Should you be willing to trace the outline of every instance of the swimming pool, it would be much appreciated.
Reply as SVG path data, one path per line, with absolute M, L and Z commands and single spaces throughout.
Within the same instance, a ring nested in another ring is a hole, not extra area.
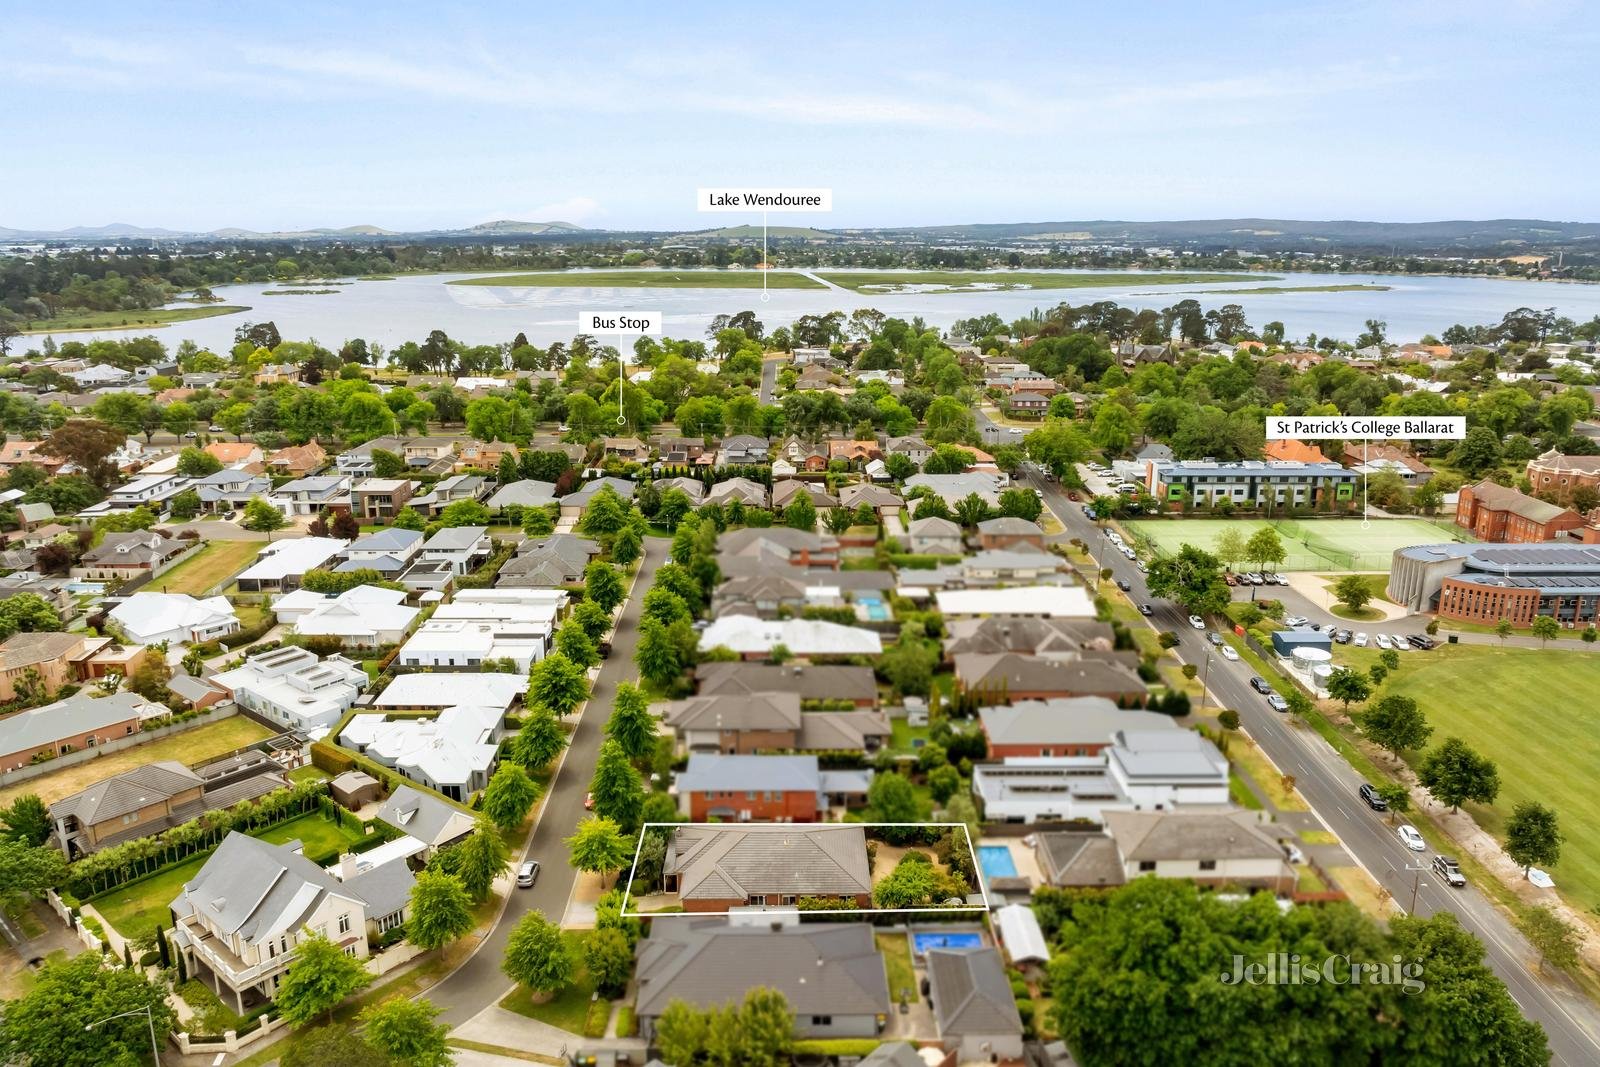
M 890 617 L 889 611 L 883 601 L 875 596 L 863 596 L 856 597 L 856 602 L 865 609 L 869 621 L 887 621 Z
M 977 932 L 912 932 L 914 955 L 922 958 L 929 949 L 974 949 L 981 948 L 983 943 L 982 935 Z
M 977 851 L 980 865 L 985 876 L 991 879 L 998 878 L 1013 878 L 1018 876 L 1018 871 L 1008 846 L 978 846 Z

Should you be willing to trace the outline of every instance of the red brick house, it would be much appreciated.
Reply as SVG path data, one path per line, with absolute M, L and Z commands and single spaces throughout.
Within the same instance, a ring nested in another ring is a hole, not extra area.
M 731 822 L 815 822 L 824 806 L 821 777 L 816 756 L 719 754 L 692 753 L 686 769 L 676 777 L 680 811 L 692 822 L 703 822 L 713 818 Z
M 1564 531 L 1575 530 L 1584 525 L 1584 519 L 1576 511 L 1529 496 L 1517 490 L 1486 480 L 1459 490 L 1455 523 L 1469 530 L 1482 541 L 1524 543 L 1549 541 Z

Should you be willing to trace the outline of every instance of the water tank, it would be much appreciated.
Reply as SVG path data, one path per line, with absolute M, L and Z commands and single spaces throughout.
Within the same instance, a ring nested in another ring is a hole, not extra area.
M 1308 673 L 1312 672 L 1319 666 L 1331 664 L 1331 652 L 1324 649 L 1313 647 L 1301 647 L 1295 649 L 1293 653 L 1293 661 L 1295 668 L 1299 671 Z
M 1314 667 L 1312 671 L 1312 677 L 1317 688 L 1325 690 L 1334 668 L 1331 663 L 1324 663 Z

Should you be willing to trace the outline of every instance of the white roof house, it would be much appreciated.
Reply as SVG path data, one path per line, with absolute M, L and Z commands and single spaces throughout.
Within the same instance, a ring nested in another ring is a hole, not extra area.
M 700 646 L 703 650 L 724 646 L 746 657 L 762 657 L 780 644 L 796 655 L 874 655 L 882 653 L 882 640 L 875 631 L 822 621 L 801 619 L 767 620 L 748 615 L 725 615 L 714 620 L 701 634 Z
M 512 659 L 521 673 L 548 653 L 558 618 L 569 596 L 562 590 L 523 588 L 505 588 L 485 590 L 461 590 L 450 603 L 441 604 L 430 618 L 406 641 L 395 662 L 401 669 L 424 668 L 477 668 L 488 659 Z
M 1003 476 L 976 471 L 956 474 L 916 474 L 906 479 L 905 486 L 908 496 L 911 490 L 921 487 L 929 489 L 952 507 L 962 499 L 975 493 L 991 506 L 997 505 L 999 496 L 1005 482 Z
M 353 705 L 368 680 L 365 672 L 358 664 L 336 655 L 320 661 L 313 652 L 293 646 L 288 646 L 249 657 L 243 666 L 216 675 L 214 681 L 231 692 L 237 704 L 282 724 L 287 728 L 305 732 L 326 731 Z
M 504 731 L 504 708 L 461 705 L 445 708 L 436 718 L 387 720 L 381 715 L 356 715 L 339 735 L 341 744 L 363 754 L 414 781 L 418 781 L 454 800 L 464 801 L 487 785 Z
M 283 539 L 267 546 L 253 564 L 238 576 L 239 588 L 245 591 L 269 591 L 297 586 L 307 571 L 326 566 L 350 543 L 342 539 L 319 537 Z
M 1036 915 L 1031 907 L 1023 904 L 1010 904 L 993 911 L 1001 941 L 1012 964 L 1024 962 L 1046 962 L 1052 957 Z
M 939 611 L 946 616 L 976 616 L 1003 615 L 1054 618 L 1092 618 L 1095 614 L 1093 602 L 1082 586 L 1049 585 L 1045 586 L 1022 586 L 991 589 L 941 590 L 935 594 Z
M 484 674 L 425 673 L 398 675 L 375 700 L 374 704 L 378 709 L 439 710 L 464 704 L 499 708 L 504 714 L 526 693 L 528 682 L 527 674 Z
M 171 594 L 141 591 L 134 594 L 110 611 L 110 619 L 117 623 L 133 642 L 146 645 L 164 641 L 174 644 L 199 643 L 209 641 L 238 631 L 241 626 L 231 603 L 223 595 L 200 600 L 186 594 Z
M 401 642 L 420 611 L 403 603 L 407 594 L 402 590 L 362 585 L 335 596 L 300 589 L 280 597 L 272 605 L 279 621 L 293 626 L 299 636 L 337 636 L 348 647 L 373 647 Z

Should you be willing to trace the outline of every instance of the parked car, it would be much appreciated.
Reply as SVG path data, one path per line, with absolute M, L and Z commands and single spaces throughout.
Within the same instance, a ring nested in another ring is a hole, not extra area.
M 1296 843 L 1284 839 L 1281 843 L 1288 861 L 1292 864 L 1302 864 L 1306 862 L 1304 854 Z
M 1204 630 L 1206 626 L 1205 622 L 1200 616 L 1191 614 L 1188 619 L 1189 625 L 1198 630 Z
M 1436 855 L 1431 864 L 1433 870 L 1451 886 L 1457 888 L 1466 886 L 1466 880 L 1460 869 L 1459 865 L 1455 859 L 1441 855 Z
M 1437 647 L 1438 642 L 1426 635 L 1418 635 L 1414 634 L 1409 636 L 1407 639 L 1410 644 L 1419 650 L 1430 650 Z
M 214 424 L 207 427 L 209 433 L 219 433 L 224 432 L 223 427 Z
M 1350 644 L 1353 637 L 1352 630 L 1341 628 L 1332 632 L 1331 636 L 1334 641 L 1343 644 Z
M 1358 793 L 1362 800 L 1374 811 L 1387 811 L 1387 803 L 1375 787 L 1368 783 L 1363 783 L 1359 788 Z
M 1397 829 L 1396 833 L 1400 840 L 1411 850 L 1417 852 L 1425 851 L 1426 844 L 1420 832 L 1411 824 L 1402 824 Z
M 1078 491 L 1074 490 L 1069 490 L 1068 494 L 1068 498 L 1070 501 L 1077 502 L 1081 500 L 1081 497 Z
M 1233 662 L 1238 661 L 1240 657 L 1237 651 L 1230 645 L 1223 644 L 1220 648 L 1220 653 L 1224 659 Z
M 1390 638 L 1385 634 L 1377 634 L 1374 641 L 1377 648 L 1383 650 L 1387 650 L 1393 648 Z
M 1291 628 L 1297 628 L 1304 625 L 1309 621 L 1306 617 L 1295 615 L 1285 617 L 1284 621 L 1285 625 Z
M 516 883 L 519 888 L 531 888 L 536 882 L 540 869 L 540 863 L 535 860 L 529 860 L 522 863 L 517 869 Z
M 1354 636 L 1353 643 L 1355 647 L 1367 647 L 1369 640 L 1368 635 L 1364 632 L 1357 632 Z
M 1281 713 L 1287 712 L 1289 708 L 1289 703 L 1284 697 L 1275 693 L 1273 693 L 1267 696 L 1267 704 L 1275 711 Z
M 1229 573 L 1224 576 L 1225 584 L 1231 587 L 1237 586 L 1238 580 L 1235 575 Z
M 1273 691 L 1271 686 L 1266 680 L 1259 676 L 1252 676 L 1249 681 L 1249 685 L 1257 692 L 1263 695 L 1270 695 Z
M 1287 576 L 1281 573 L 1274 573 L 1271 577 L 1272 583 L 1278 586 L 1288 586 L 1288 581 Z

